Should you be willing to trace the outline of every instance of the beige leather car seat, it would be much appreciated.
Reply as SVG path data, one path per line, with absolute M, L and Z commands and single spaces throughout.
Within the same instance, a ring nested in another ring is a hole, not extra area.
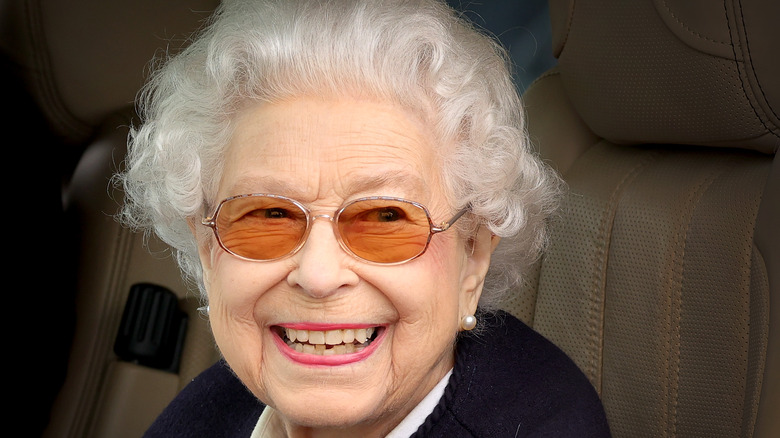
M 543 157 L 561 172 L 571 189 L 554 227 L 551 245 L 536 274 L 509 305 L 511 310 L 564 348 L 586 372 L 602 396 L 615 437 L 702 436 L 780 436 L 780 247 L 777 225 L 780 220 L 779 103 L 778 28 L 779 2 L 771 0 L 634 0 L 552 0 L 551 10 L 558 67 L 539 79 L 525 94 L 530 131 Z M 53 307 L 37 305 L 25 332 L 46 338 L 18 360 L 49 364 L 47 369 L 24 375 L 32 397 L 23 409 L 43 420 L 31 422 L 47 437 L 137 437 L 181 387 L 217 357 L 205 322 L 194 309 L 199 305 L 161 243 L 150 241 L 151 255 L 142 237 L 122 227 L 112 218 L 122 198 L 108 180 L 122 159 L 134 99 L 150 58 L 159 51 L 178 48 L 216 5 L 216 0 L 172 1 L 0 0 L 0 42 L 7 70 L 33 96 L 46 133 L 34 124 L 22 146 L 30 159 L 50 162 L 67 211 L 53 210 L 52 217 L 64 219 L 66 239 L 57 264 L 66 268 L 64 276 L 46 264 L 32 283 L 57 286 L 51 293 L 34 295 Z M 131 287 L 141 283 L 157 284 L 174 292 L 189 319 L 179 372 L 160 370 L 119 359 L 112 349 Z M 41 257 L 44 238 L 34 246 L 31 256 Z M 73 283 L 66 269 L 75 267 Z M 68 365 L 61 377 L 60 361 Z
M 601 396 L 615 437 L 780 437 L 780 157 L 780 2 L 773 0 L 588 0 L 554 0 L 550 2 L 554 52 L 559 63 L 524 92 L 530 133 L 544 159 L 560 171 L 569 187 L 560 215 L 554 219 L 550 246 L 528 286 L 509 303 L 509 309 L 563 348 L 587 374 Z
M 197 296 L 181 279 L 181 275 L 165 246 L 121 226 L 114 218 L 123 194 L 111 185 L 110 178 L 122 163 L 135 98 L 153 55 L 179 49 L 216 6 L 217 0 L 168 1 L 0 0 L 0 37 L 6 85 L 18 99 L 10 119 L 26 134 L 14 145 L 23 158 L 12 165 L 34 166 L 40 178 L 25 178 L 24 196 L 18 205 L 30 208 L 39 230 L 56 229 L 58 234 L 42 231 L 40 241 L 26 242 L 31 254 L 25 262 L 43 265 L 27 278 L 26 290 L 35 290 L 35 304 L 17 308 L 35 309 L 21 330 L 25 353 L 17 356 L 28 371 L 21 380 L 27 387 L 19 405 L 25 416 L 33 414 L 33 421 L 25 421 L 25 435 L 52 437 L 139 437 L 180 388 L 218 357 L 205 320 L 197 313 Z M 188 316 L 180 366 L 161 369 L 139 364 L 144 361 L 119 359 L 113 348 L 130 290 L 137 285 L 150 285 L 171 290 L 180 310 Z M 30 198 L 56 192 L 64 207 L 60 209 Z M 64 237 L 60 252 L 51 249 L 58 237 Z M 32 191 L 28 180 L 44 182 Z

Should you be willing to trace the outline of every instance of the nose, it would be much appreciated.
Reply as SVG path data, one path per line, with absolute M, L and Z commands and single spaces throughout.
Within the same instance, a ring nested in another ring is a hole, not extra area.
M 358 275 L 349 268 L 354 264 L 354 259 L 344 252 L 340 246 L 335 234 L 332 217 L 325 215 L 315 215 L 313 219 L 310 232 L 304 246 L 293 256 L 296 265 L 287 276 L 288 283 L 292 286 L 298 287 L 310 296 L 317 298 L 323 298 L 334 294 L 343 288 L 357 284 Z

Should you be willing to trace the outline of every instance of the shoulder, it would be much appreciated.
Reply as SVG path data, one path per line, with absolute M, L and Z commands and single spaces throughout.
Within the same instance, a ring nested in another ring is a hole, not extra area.
M 587 378 L 565 353 L 545 338 L 517 319 L 505 312 L 481 317 L 482 331 L 465 333 L 458 341 L 455 369 L 441 402 L 424 426 L 432 432 L 445 426 L 449 429 L 442 436 L 458 431 L 458 436 L 511 436 L 602 437 L 609 436 L 604 410 L 597 393 Z M 421 434 L 425 436 L 439 436 L 439 432 Z
M 172 437 L 249 437 L 264 407 L 246 388 L 223 361 L 219 361 L 198 376 L 182 390 L 155 421 L 143 438 Z

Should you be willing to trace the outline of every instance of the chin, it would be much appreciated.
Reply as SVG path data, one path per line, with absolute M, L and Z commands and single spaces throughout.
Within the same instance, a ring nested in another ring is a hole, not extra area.
M 377 422 L 378 406 L 368 403 L 360 396 L 350 395 L 347 399 L 326 396 L 324 393 L 322 396 L 304 397 L 305 403 L 301 403 L 300 397 L 297 402 L 288 406 L 280 404 L 276 407 L 277 412 L 289 423 L 295 426 L 319 429 L 320 428 L 360 428 L 367 427 Z

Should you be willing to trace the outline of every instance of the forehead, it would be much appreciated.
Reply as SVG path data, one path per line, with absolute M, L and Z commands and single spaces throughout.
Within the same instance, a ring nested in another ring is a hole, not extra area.
M 328 100 L 302 98 L 290 101 L 257 104 L 244 109 L 235 120 L 234 133 L 228 146 L 223 175 L 219 191 L 220 196 L 259 192 L 296 196 L 303 201 L 332 196 L 344 198 L 360 194 L 377 194 L 377 190 L 386 190 L 380 194 L 413 197 L 421 202 L 430 197 L 430 190 L 435 184 L 438 167 L 430 131 L 420 118 L 398 106 L 371 101 L 346 99 Z

